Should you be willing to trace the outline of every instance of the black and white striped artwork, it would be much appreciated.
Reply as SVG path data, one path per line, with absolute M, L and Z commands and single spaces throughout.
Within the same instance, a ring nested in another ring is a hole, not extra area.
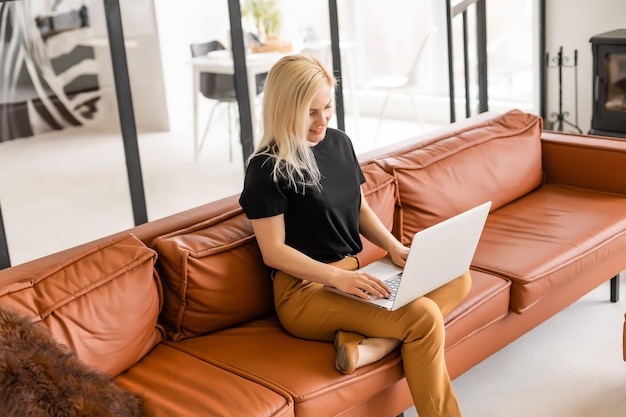
M 69 127 L 86 125 L 96 117 L 101 94 L 93 45 L 89 46 L 89 10 L 84 1 L 72 0 L 18 0 L 0 3 L 0 142 L 27 137 L 37 134 Z

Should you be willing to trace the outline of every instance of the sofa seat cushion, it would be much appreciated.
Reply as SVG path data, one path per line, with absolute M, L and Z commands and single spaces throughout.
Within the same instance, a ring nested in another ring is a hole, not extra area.
M 494 210 L 526 194 L 539 186 L 542 180 L 541 149 L 540 136 L 542 128 L 542 118 L 517 111 L 511 111 L 504 114 L 470 126 L 450 134 L 404 148 L 376 161 L 380 166 L 395 176 L 398 182 L 398 197 L 399 211 L 396 220 L 396 232 L 405 244 L 409 244 L 414 233 L 489 200 Z
M 479 271 L 471 270 L 472 285 L 468 295 L 450 314 L 445 317 L 446 331 L 446 348 L 448 349 L 508 314 L 509 310 L 511 280 Z
M 0 289 L 0 302 L 14 307 L 26 313 L 50 331 L 56 340 L 72 349 L 82 361 L 113 376 L 131 366 L 162 340 L 164 333 L 157 321 L 161 307 L 162 296 L 160 282 L 154 273 L 156 253 L 131 234 L 117 237 L 89 248 L 79 254 L 39 271 L 36 275 L 26 276 L 10 285 Z
M 626 250 L 626 197 L 573 188 L 554 184 L 546 184 L 536 191 L 491 213 L 488 218 L 472 264 L 474 268 L 507 278 L 512 281 L 511 296 L 511 309 L 519 314 L 530 307 L 544 295 L 567 280 L 572 280 L 583 271 L 593 269 L 594 264 L 614 264 L 617 274 Z M 610 279 L 611 275 L 599 278 Z
M 270 316 L 233 328 L 227 329 L 204 336 L 186 339 L 180 342 L 164 342 L 171 346 L 252 381 L 263 381 L 270 387 L 279 387 L 295 399 L 295 414 L 301 417 L 331 416 L 369 399 L 402 379 L 403 375 L 398 352 L 394 352 L 376 363 L 359 369 L 349 375 L 343 375 L 334 369 L 335 349 L 332 343 L 309 341 L 290 336 L 281 327 L 276 316 Z
M 271 389 L 253 380 L 244 378 L 203 360 L 161 343 L 138 363 L 116 377 L 116 381 L 120 386 L 142 395 L 146 403 L 145 407 L 150 417 L 168 417 L 231 416 L 236 409 L 239 416 L 267 416 L 286 417 L 294 415 L 293 402 L 289 396 L 279 390 Z

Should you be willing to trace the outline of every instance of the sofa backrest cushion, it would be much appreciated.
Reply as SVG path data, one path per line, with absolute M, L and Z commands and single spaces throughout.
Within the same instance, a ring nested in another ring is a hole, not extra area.
M 397 183 L 395 177 L 384 171 L 381 167 L 374 163 L 367 163 L 361 167 L 366 180 L 362 187 L 365 198 L 368 204 L 381 220 L 388 230 L 392 231 L 394 224 L 394 219 L 396 207 L 397 189 Z M 361 235 L 363 246 L 363 250 L 358 256 L 362 265 L 366 265 L 386 255 L 384 250 L 376 246 Z
M 27 314 L 49 330 L 56 340 L 72 349 L 82 361 L 112 376 L 119 374 L 138 361 L 164 338 L 163 329 L 157 324 L 162 298 L 160 282 L 154 271 L 156 252 L 146 246 L 134 236 L 129 234 L 92 247 L 33 276 L 28 276 L 0 290 L 0 303 L 12 306 Z
M 399 150 L 376 161 L 387 171 L 393 174 L 398 182 L 399 208 L 395 227 L 404 244 L 409 244 L 414 233 L 486 201 L 492 200 L 492 211 L 524 195 L 539 186 L 542 181 L 541 148 L 540 137 L 543 120 L 537 116 L 514 110 L 489 120 L 440 137 Z
M 273 311 L 273 297 L 270 270 L 264 263 L 250 223 L 241 208 L 237 208 L 190 227 L 157 237 L 152 244 L 159 254 L 157 268 L 163 281 L 164 295 L 164 306 L 160 321 L 165 325 L 169 338 L 175 341 L 211 332 L 242 323 Z

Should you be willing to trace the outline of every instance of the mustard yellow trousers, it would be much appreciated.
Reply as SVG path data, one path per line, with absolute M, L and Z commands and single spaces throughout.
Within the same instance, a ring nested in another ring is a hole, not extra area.
M 336 332 L 340 330 L 356 332 L 368 337 L 398 338 L 402 343 L 401 350 L 404 371 L 416 409 L 421 417 L 442 416 L 462 416 L 447 370 L 444 355 L 445 332 L 443 318 L 470 292 L 471 278 L 469 271 L 451 282 L 395 311 L 389 311 L 325 290 L 321 284 L 300 279 L 277 270 L 273 284 L 276 310 L 280 321 L 285 330 L 296 337 L 322 341 L 333 341 Z M 358 258 L 348 257 L 334 264 L 342 269 L 353 270 L 358 268 Z

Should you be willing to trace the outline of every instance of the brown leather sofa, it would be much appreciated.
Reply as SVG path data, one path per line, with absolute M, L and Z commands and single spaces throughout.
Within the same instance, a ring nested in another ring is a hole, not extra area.
M 0 302 L 20 308 L 51 331 L 57 340 L 72 348 L 83 361 L 113 376 L 121 386 L 144 395 L 151 416 L 396 416 L 413 405 L 397 352 L 348 376 L 334 370 L 334 345 L 299 339 L 284 333 L 274 313 L 269 269 L 264 266 L 250 225 L 233 196 L 39 259 L 0 271 Z M 446 357 L 452 378 L 460 375 L 626 268 L 626 141 L 543 131 L 541 118 L 513 110 L 502 115 L 487 113 L 360 156 L 366 179 L 366 198 L 388 227 L 405 242 L 419 230 L 489 199 L 494 203 L 472 265 L 473 286 L 468 297 L 447 317 Z M 366 241 L 361 260 L 366 263 L 384 255 Z

